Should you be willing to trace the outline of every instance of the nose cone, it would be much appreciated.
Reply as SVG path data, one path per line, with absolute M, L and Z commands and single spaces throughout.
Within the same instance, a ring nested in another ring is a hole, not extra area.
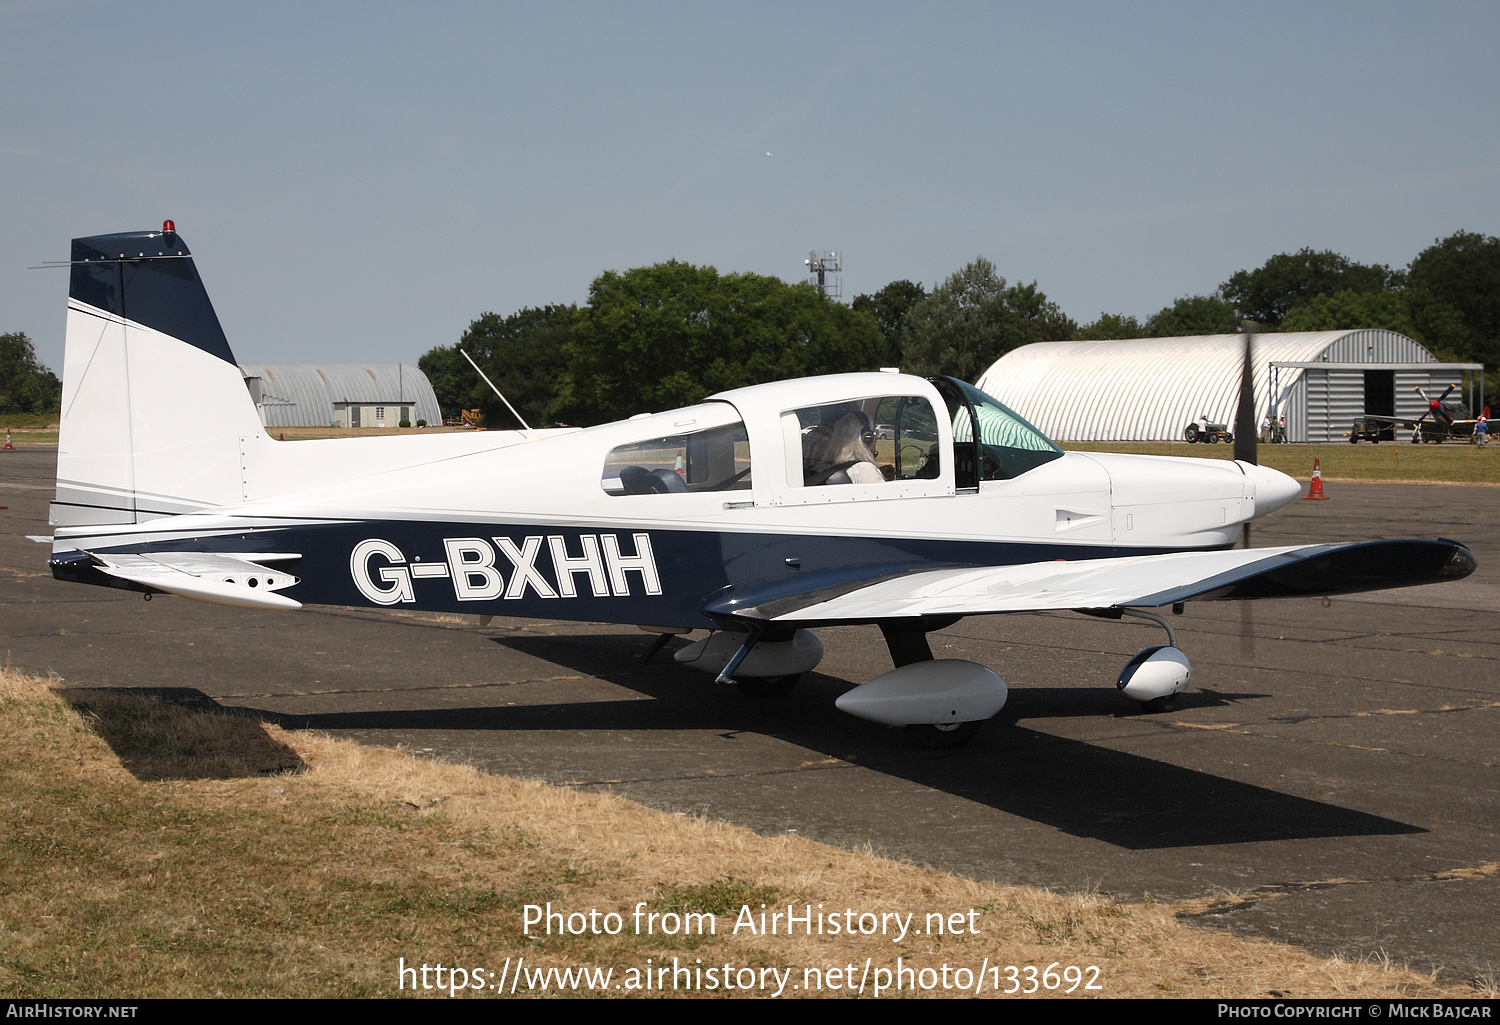
M 1286 505 L 1301 494 L 1301 483 L 1284 473 L 1267 467 L 1240 462 L 1239 465 L 1249 480 L 1255 500 L 1255 515 L 1259 517 Z

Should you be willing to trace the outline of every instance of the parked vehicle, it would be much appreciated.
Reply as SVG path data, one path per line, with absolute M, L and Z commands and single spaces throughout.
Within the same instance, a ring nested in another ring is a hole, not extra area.
M 1189 443 L 1217 443 L 1221 441 L 1228 443 L 1233 443 L 1233 434 L 1229 431 L 1227 423 L 1207 423 L 1205 427 L 1200 429 L 1198 422 L 1187 424 L 1183 432 L 1183 440 Z

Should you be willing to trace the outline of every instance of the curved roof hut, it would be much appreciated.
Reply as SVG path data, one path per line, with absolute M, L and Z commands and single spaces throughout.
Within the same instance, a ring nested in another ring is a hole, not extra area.
M 1012 350 L 993 364 L 975 384 L 1019 412 L 1048 436 L 1068 440 L 1181 440 L 1185 426 L 1205 415 L 1209 421 L 1233 424 L 1243 364 L 1243 335 L 1203 336 L 1035 343 Z M 1366 412 L 1417 417 L 1428 407 L 1417 390 L 1459 385 L 1469 364 L 1442 364 L 1417 341 L 1391 330 L 1366 330 L 1256 334 L 1253 353 L 1256 416 L 1285 416 L 1291 441 L 1324 441 L 1346 436 L 1353 418 Z
M 433 388 L 423 372 L 414 365 L 282 365 L 238 364 L 267 427 L 322 426 L 397 426 L 402 410 L 408 410 L 408 418 L 413 424 L 419 419 L 441 426 L 442 417 Z M 385 412 L 388 407 L 391 415 L 374 420 L 374 410 Z M 365 413 L 362 421 L 354 411 Z

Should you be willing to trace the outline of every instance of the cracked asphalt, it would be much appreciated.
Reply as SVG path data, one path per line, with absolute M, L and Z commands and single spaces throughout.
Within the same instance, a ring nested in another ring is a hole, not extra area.
M 824 629 L 827 658 L 787 699 L 755 702 L 669 661 L 637 664 L 651 637 L 619 626 L 497 619 L 483 628 L 461 618 L 326 608 L 291 613 L 249 612 L 55 582 L 45 568 L 46 550 L 23 536 L 45 533 L 56 449 L 0 452 L 0 643 L 11 666 L 91 686 L 192 688 L 223 706 L 251 709 L 274 721 L 573 787 L 614 791 L 655 807 L 730 820 L 766 833 L 789 831 L 983 879 L 1196 902 L 1191 922 L 1352 957 L 1388 957 L 1454 980 L 1500 977 L 1500 843 L 1500 753 L 1495 740 L 1500 704 L 1494 613 L 1500 593 L 1500 488 L 1330 482 L 1331 502 L 1298 502 L 1255 525 L 1255 545 L 1387 537 L 1454 537 L 1474 549 L 1480 570 L 1460 583 L 1339 599 L 1195 604 L 1172 622 L 1194 664 L 1194 685 L 1174 713 L 1145 715 L 1112 688 L 1120 667 L 1140 647 L 1161 642 L 1158 626 L 1057 614 L 970 618 L 932 637 L 935 653 L 992 665 L 1013 688 L 1007 709 L 963 752 L 923 752 L 909 746 L 902 733 L 850 718 L 832 708 L 838 693 L 891 667 L 875 628 Z

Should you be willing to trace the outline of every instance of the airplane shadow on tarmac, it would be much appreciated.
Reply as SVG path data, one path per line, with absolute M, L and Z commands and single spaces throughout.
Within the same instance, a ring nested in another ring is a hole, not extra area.
M 1067 833 L 1134 850 L 1330 837 L 1423 833 L 1421 827 L 1022 727 L 1004 715 L 988 725 L 968 748 L 949 752 L 916 751 L 896 730 L 884 730 L 835 710 L 833 700 L 851 686 L 847 681 L 809 672 L 791 695 L 776 700 L 752 700 L 712 683 L 704 673 L 678 666 L 664 652 L 656 663 L 640 664 L 629 654 L 644 649 L 640 635 L 495 638 L 496 643 L 656 699 L 294 715 L 263 711 L 255 713 L 288 729 L 502 731 L 700 731 L 757 733 L 1053 827 Z M 1018 691 L 1030 715 L 1033 704 L 1066 715 L 1081 714 L 1086 705 L 1095 714 L 1118 694 L 1104 689 Z M 608 751 L 600 751 L 600 779 L 610 776 Z M 1200 695 L 1206 704 L 1222 703 L 1235 695 Z

